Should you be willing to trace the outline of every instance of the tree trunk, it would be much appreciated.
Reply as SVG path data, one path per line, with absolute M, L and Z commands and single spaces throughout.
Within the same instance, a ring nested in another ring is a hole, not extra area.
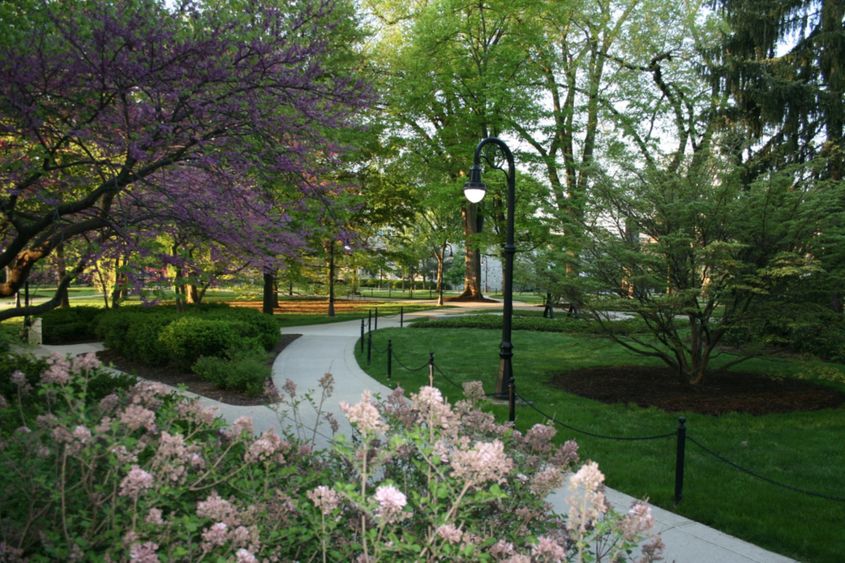
M 274 304 L 275 275 L 271 272 L 264 272 L 263 277 L 263 291 L 262 312 L 266 314 L 272 315 L 274 311 L 273 302 Z
M 69 291 L 67 286 L 60 286 L 62 280 L 66 273 L 66 266 L 64 254 L 64 244 L 57 245 L 56 254 L 56 282 L 59 287 L 58 291 L 59 295 L 59 308 L 70 308 L 69 297 Z
M 469 204 L 462 209 L 462 216 L 464 224 L 465 244 L 465 266 L 464 289 L 458 299 L 475 300 L 479 300 L 484 299 L 480 285 L 481 273 L 481 266 L 480 253 L 475 246 L 474 235 L 480 232 L 480 217 L 477 211 L 477 205 Z
M 114 262 L 114 283 L 111 294 L 112 308 L 115 309 L 120 306 L 121 284 L 121 278 L 120 269 L 121 265 L 119 255 Z

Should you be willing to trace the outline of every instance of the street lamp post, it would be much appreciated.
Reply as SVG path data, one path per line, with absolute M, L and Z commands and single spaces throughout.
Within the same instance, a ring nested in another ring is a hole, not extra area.
M 515 421 L 515 382 L 512 367 L 513 346 L 511 341 L 513 304 L 512 299 L 513 273 L 513 261 L 516 248 L 514 242 L 515 184 L 515 170 L 513 154 L 504 142 L 494 137 L 487 137 L 479 142 L 474 153 L 473 165 L 470 171 L 470 176 L 464 187 L 465 196 L 472 203 L 480 203 L 486 192 L 486 186 L 481 180 L 481 150 L 488 144 L 496 145 L 504 155 L 508 163 L 507 180 L 507 201 L 506 240 L 503 251 L 504 255 L 503 287 L 504 299 L 502 340 L 500 346 L 500 366 L 496 388 L 496 397 L 509 399 L 509 421 Z

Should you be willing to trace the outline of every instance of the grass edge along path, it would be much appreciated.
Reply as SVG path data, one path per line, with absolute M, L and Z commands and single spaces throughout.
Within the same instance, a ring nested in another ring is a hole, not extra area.
M 845 449 L 841 445 L 841 436 L 845 435 L 845 408 L 755 416 L 733 413 L 717 417 L 690 413 L 669 413 L 653 408 L 605 404 L 579 397 L 547 385 L 551 373 L 584 367 L 627 364 L 654 365 L 650 360 L 629 353 L 606 339 L 585 335 L 514 331 L 514 369 L 519 394 L 532 401 L 541 410 L 570 425 L 596 433 L 618 436 L 660 435 L 674 432 L 678 416 L 686 416 L 689 435 L 711 450 L 766 477 L 804 489 L 842 496 L 845 489 Z M 678 507 L 673 503 L 675 440 L 623 441 L 599 439 L 558 428 L 557 440 L 577 439 L 583 459 L 595 459 L 607 475 L 608 485 L 636 497 L 647 497 L 655 504 L 765 548 L 801 560 L 839 562 L 845 550 L 845 504 L 786 490 L 742 473 L 716 459 L 688 441 L 684 498 Z M 435 384 L 453 401 L 461 397 L 461 390 L 444 380 L 444 375 L 458 384 L 480 379 L 488 392 L 492 392 L 498 367 L 499 331 L 482 329 L 417 329 L 385 329 L 373 333 L 372 364 L 366 363 L 366 350 L 356 345 L 356 356 L 363 370 L 388 386 L 401 385 L 409 393 L 428 383 L 428 352 L 435 352 Z M 741 370 L 809 378 L 820 369 L 845 371 L 842 366 L 817 362 L 755 359 L 743 364 Z M 517 427 L 523 430 L 547 421 L 526 405 L 517 405 Z M 392 381 L 386 379 L 386 351 L 388 338 L 392 340 L 394 356 Z M 507 418 L 507 406 L 491 405 L 490 409 L 501 421 Z

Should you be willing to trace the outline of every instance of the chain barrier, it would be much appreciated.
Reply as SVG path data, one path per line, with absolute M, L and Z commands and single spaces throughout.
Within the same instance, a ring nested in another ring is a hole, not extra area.
M 415 372 L 419 371 L 428 367 L 429 363 L 428 361 L 416 368 L 409 368 L 399 359 L 397 355 L 393 351 L 393 358 L 397 363 L 401 367 L 407 371 L 411 372 Z
M 702 444 L 692 436 L 687 435 L 687 440 L 699 447 L 701 450 L 725 464 L 735 469 L 748 475 L 773 485 L 802 494 L 839 502 L 845 502 L 845 497 L 840 497 L 803 489 L 784 483 L 775 480 L 757 473 L 734 462 L 726 458 L 720 454 L 708 448 Z
M 677 436 L 675 432 L 654 435 L 642 436 L 617 436 L 601 434 L 588 431 L 569 425 L 544 412 L 538 408 L 530 401 L 517 393 L 515 396 L 527 406 L 542 416 L 560 426 L 567 429 L 593 437 L 605 439 L 624 441 L 643 441 L 669 438 Z
M 694 444 L 704 452 L 721 462 L 741 472 L 775 486 L 801 494 L 838 502 L 845 502 L 845 497 L 841 497 L 804 489 L 769 478 L 734 462 L 707 447 L 692 436 L 686 434 L 685 438 Z M 535 406 L 533 402 L 515 392 L 516 398 L 529 408 L 546 419 L 563 428 L 595 438 L 622 441 L 642 441 L 657 440 L 677 437 L 678 433 L 674 431 L 660 434 L 640 436 L 617 436 L 597 433 L 585 430 L 565 423 L 552 416 Z M 463 389 L 463 386 L 450 377 L 440 366 L 434 363 L 433 367 L 447 382 L 459 389 Z M 409 368 L 396 356 L 395 352 L 391 351 L 393 358 L 400 367 L 410 372 L 418 372 L 429 366 L 429 361 L 416 368 Z M 681 499 L 676 489 L 676 500 Z

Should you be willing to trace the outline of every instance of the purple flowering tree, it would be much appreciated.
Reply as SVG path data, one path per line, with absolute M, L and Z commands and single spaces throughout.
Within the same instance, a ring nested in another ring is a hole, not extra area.
M 11 296 L 22 287 L 35 266 L 69 241 L 87 241 L 79 260 L 68 268 L 59 285 L 65 288 L 87 265 L 105 240 L 156 221 L 191 224 L 223 246 L 242 249 L 251 246 L 252 254 L 278 255 L 296 247 L 299 234 L 285 229 L 288 211 L 279 206 L 278 185 L 297 192 L 299 199 L 331 200 L 331 188 L 319 179 L 341 153 L 329 140 L 328 130 L 348 126 L 367 99 L 367 90 L 359 81 L 338 74 L 331 34 L 339 19 L 334 0 L 310 0 L 296 3 L 238 2 L 182 1 L 175 7 L 163 1 L 126 0 L 121 2 L 97 1 L 81 3 L 46 3 L 0 12 L 0 188 L 0 267 L 5 269 L 0 296 Z M 59 304 L 58 295 L 43 305 L 0 312 L 0 318 L 42 312 Z

